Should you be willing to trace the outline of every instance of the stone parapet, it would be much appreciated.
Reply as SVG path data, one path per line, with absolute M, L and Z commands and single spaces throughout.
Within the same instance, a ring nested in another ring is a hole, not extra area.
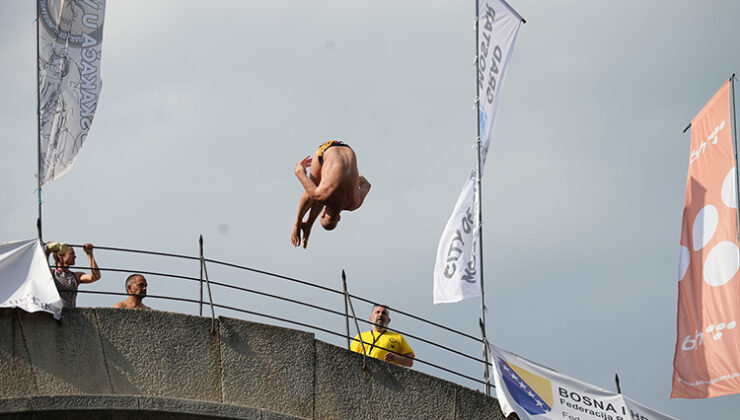
M 498 420 L 504 418 L 495 399 L 453 383 L 419 372 L 372 359 L 367 359 L 367 370 L 361 370 L 362 355 L 316 340 L 312 333 L 224 317 L 218 317 L 213 335 L 211 318 L 164 312 L 105 308 L 64 309 L 61 322 L 44 313 L 32 314 L 13 309 L 0 310 L 0 418 L 35 418 L 192 419 L 232 418 L 237 419 L 403 419 Z

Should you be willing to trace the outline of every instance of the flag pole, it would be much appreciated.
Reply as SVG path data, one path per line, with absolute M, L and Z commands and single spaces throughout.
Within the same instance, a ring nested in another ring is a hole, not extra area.
M 40 21 L 39 2 L 36 0 L 36 22 L 37 30 L 36 37 L 37 55 L 36 59 L 37 81 L 36 85 L 37 95 L 37 189 L 38 211 L 37 227 L 39 240 L 43 243 L 42 234 L 42 192 L 41 169 L 41 121 L 40 98 L 40 67 L 39 63 L 40 51 Z
M 488 358 L 486 329 L 485 318 L 485 314 L 486 310 L 483 277 L 483 242 L 482 219 L 481 188 L 481 142 L 479 133 L 477 144 L 477 153 L 478 157 L 477 174 L 477 185 L 476 189 L 477 201 L 477 215 L 478 231 L 480 283 L 481 291 L 481 316 L 480 321 L 483 343 L 483 357 L 485 361 L 484 373 L 486 385 L 486 395 L 490 397 L 490 388 L 491 388 L 489 375 Z
M 483 343 L 484 376 L 485 382 L 485 391 L 487 396 L 491 396 L 491 390 L 488 360 L 488 354 L 486 333 L 485 314 L 486 309 L 485 302 L 483 275 L 483 246 L 481 184 L 481 141 L 480 118 L 480 87 L 478 73 L 480 71 L 479 62 L 479 32 L 478 28 L 479 20 L 479 0 L 475 0 L 475 34 L 476 92 L 476 104 L 475 108 L 477 120 L 477 142 L 476 140 L 477 152 L 476 187 L 477 217 L 478 235 L 478 243 L 479 247 L 478 251 L 481 295 L 481 311 L 480 324 Z
M 735 99 L 735 89 L 734 87 L 735 73 L 733 73 L 730 78 L 730 87 L 732 115 L 732 128 L 734 144 L 735 169 L 736 175 L 735 179 L 736 183 L 736 211 L 738 219 L 738 226 L 740 227 L 740 185 L 738 185 L 738 181 L 740 181 L 740 176 L 738 173 L 738 159 L 737 136 L 737 123 Z M 740 229 L 738 231 L 739 239 L 740 241 Z

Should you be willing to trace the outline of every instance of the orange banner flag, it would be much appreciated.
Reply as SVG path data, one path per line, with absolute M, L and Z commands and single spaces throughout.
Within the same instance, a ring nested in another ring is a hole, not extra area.
M 740 329 L 737 325 L 740 320 L 740 254 L 738 242 L 736 171 L 731 129 L 730 84 L 729 79 L 691 122 L 691 149 L 680 245 L 679 268 L 677 332 L 671 398 L 705 398 L 740 393 Z

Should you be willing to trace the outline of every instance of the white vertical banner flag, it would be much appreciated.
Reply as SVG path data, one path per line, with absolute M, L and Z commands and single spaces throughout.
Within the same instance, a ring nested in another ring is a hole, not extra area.
M 479 258 L 476 247 L 479 234 L 476 199 L 476 169 L 474 168 L 464 185 L 438 245 L 434 276 L 433 300 L 435 304 L 455 302 L 480 295 L 480 283 Z M 522 17 L 503 0 L 481 0 L 479 4 L 477 29 L 478 33 L 478 110 L 480 117 L 481 153 L 481 172 L 484 168 L 505 77 L 518 30 L 522 21 Z
M 42 245 L 38 239 L 0 244 L 0 307 L 16 307 L 28 312 L 44 311 L 52 314 L 56 319 L 60 319 L 62 308 L 62 302 L 57 290 L 48 264 L 48 260 Z
M 491 346 L 489 355 L 494 369 L 494 380 L 497 396 L 502 412 L 508 417 L 514 411 L 521 420 L 555 419 L 604 420 L 677 420 L 672 417 L 652 409 L 624 396 L 566 376 L 541 365 L 534 363 L 502 349 Z
M 102 84 L 100 70 L 105 0 L 38 0 L 39 49 L 38 53 L 39 79 L 38 93 L 39 99 L 40 161 L 39 185 L 43 185 L 61 176 L 69 170 L 85 140 L 95 112 Z

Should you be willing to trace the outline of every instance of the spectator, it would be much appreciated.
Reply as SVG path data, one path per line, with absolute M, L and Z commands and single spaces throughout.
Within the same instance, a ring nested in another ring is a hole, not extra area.
M 132 274 L 126 279 L 125 288 L 129 296 L 126 300 L 115 304 L 113 308 L 144 309 L 150 310 L 151 308 L 143 304 L 143 298 L 146 297 L 147 282 L 144 276 L 140 274 Z
M 360 343 L 360 336 L 356 335 L 351 345 L 351 350 L 362 354 L 364 345 L 365 353 L 369 356 L 387 361 L 399 365 L 407 367 L 411 367 L 413 364 L 414 353 L 402 335 L 398 333 L 389 331 L 386 328 L 391 321 L 388 307 L 383 305 L 375 305 L 371 313 L 370 318 L 372 325 L 372 331 L 362 332 L 361 339 L 364 344 Z
M 79 284 L 92 283 L 100 279 L 101 277 L 100 271 L 93 255 L 93 245 L 89 243 L 85 243 L 82 248 L 85 253 L 88 257 L 90 264 L 91 273 L 77 272 L 70 271 L 69 268 L 75 265 L 76 257 L 73 247 L 69 246 L 65 243 L 53 242 L 47 243 L 47 252 L 53 253 L 56 266 L 52 272 L 54 281 L 63 303 L 63 307 L 70 308 L 76 307 L 76 302 L 77 292 Z

